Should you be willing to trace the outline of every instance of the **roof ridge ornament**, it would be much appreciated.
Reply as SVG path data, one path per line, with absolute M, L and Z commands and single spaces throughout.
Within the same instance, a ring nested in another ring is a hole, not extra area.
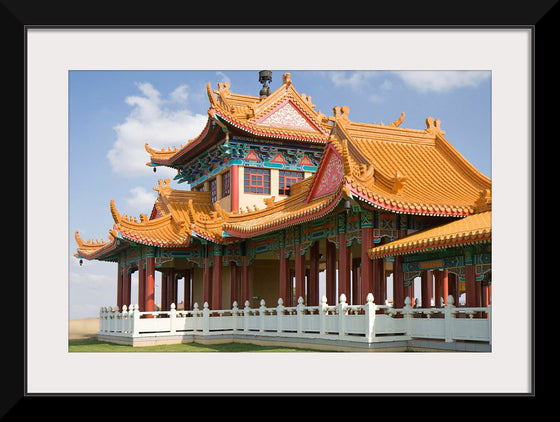
M 438 135 L 436 134 L 444 135 L 445 133 L 446 132 L 441 129 L 441 122 L 438 118 L 436 121 L 433 117 L 428 117 L 426 120 L 426 127 L 427 125 L 426 131 L 433 134 Z
M 347 106 L 336 106 L 333 108 L 334 116 L 329 117 L 330 122 L 331 121 L 335 121 L 336 123 L 344 125 L 350 122 L 349 118 L 348 117 L 349 111 L 349 107 Z

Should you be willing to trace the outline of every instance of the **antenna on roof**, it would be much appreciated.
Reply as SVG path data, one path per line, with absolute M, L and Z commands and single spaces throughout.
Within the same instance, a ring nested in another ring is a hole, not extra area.
M 272 72 L 268 70 L 263 70 L 259 72 L 259 82 L 264 85 L 263 86 L 259 93 L 261 98 L 262 98 L 266 97 L 270 95 L 270 90 L 267 84 L 268 83 L 272 81 Z

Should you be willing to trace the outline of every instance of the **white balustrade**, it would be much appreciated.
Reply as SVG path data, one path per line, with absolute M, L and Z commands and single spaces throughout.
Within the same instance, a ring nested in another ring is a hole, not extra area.
M 185 335 L 208 336 L 229 333 L 233 335 L 270 336 L 297 338 L 318 338 L 367 343 L 414 339 L 436 339 L 451 342 L 459 340 L 481 341 L 491 344 L 491 307 L 456 307 L 452 296 L 447 297 L 447 305 L 436 308 L 415 308 L 411 306 L 411 299 L 407 297 L 403 308 L 394 308 L 389 305 L 376 305 L 370 292 L 364 305 L 349 305 L 343 293 L 337 305 L 329 305 L 323 295 L 319 306 L 305 306 L 301 297 L 296 307 L 285 307 L 281 298 L 275 307 L 267 307 L 263 299 L 257 308 L 251 308 L 248 300 L 241 309 L 235 301 L 229 310 L 211 310 L 205 301 L 202 311 L 196 302 L 191 310 L 177 310 L 175 304 L 170 305 L 170 311 L 140 312 L 137 305 L 123 306 L 121 310 L 113 308 L 100 308 L 99 335 L 135 338 L 151 336 L 170 336 Z

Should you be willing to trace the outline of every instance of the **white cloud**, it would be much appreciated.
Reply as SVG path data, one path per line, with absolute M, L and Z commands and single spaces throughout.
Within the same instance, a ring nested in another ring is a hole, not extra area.
M 394 73 L 400 77 L 403 81 L 420 92 L 435 92 L 440 93 L 449 91 L 454 89 L 466 87 L 473 87 L 490 77 L 490 71 L 398 71 Z
M 145 142 L 151 147 L 157 149 L 183 145 L 189 140 L 201 133 L 207 121 L 207 115 L 194 114 L 185 107 L 188 96 L 188 85 L 181 85 L 169 94 L 169 99 L 162 99 L 160 92 L 149 83 L 136 84 L 142 95 L 126 97 L 125 102 L 133 108 L 123 122 L 114 127 L 117 137 L 116 141 L 107 155 L 112 167 L 113 171 L 121 175 L 130 177 L 145 176 L 149 170 L 146 165 L 149 160 L 149 156 L 145 149 Z
M 375 72 L 369 71 L 357 71 L 353 72 L 339 71 L 334 71 L 326 73 L 331 81 L 335 87 L 348 87 L 352 89 L 358 90 L 363 88 L 363 84 L 367 82 L 371 79 L 377 76 Z
M 128 215 L 133 215 L 136 213 L 143 213 L 150 212 L 156 199 L 155 191 L 149 192 L 145 188 L 141 187 L 136 187 L 130 190 L 132 196 L 126 199 L 127 207 L 127 213 L 131 213 Z

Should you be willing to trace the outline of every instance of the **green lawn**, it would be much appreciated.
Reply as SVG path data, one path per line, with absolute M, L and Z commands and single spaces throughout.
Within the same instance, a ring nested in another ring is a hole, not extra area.
M 167 345 L 134 347 L 103 342 L 94 339 L 86 339 L 82 340 L 69 340 L 69 352 L 84 352 L 88 353 L 95 352 L 108 352 L 112 353 L 117 352 L 149 352 L 153 353 L 168 352 L 183 352 L 181 353 L 192 352 L 198 353 L 207 352 L 225 352 L 229 353 L 236 352 L 299 352 L 321 352 L 317 350 L 268 346 L 258 346 L 250 344 L 238 343 L 230 343 L 210 345 L 204 345 L 196 343 L 191 343 Z

